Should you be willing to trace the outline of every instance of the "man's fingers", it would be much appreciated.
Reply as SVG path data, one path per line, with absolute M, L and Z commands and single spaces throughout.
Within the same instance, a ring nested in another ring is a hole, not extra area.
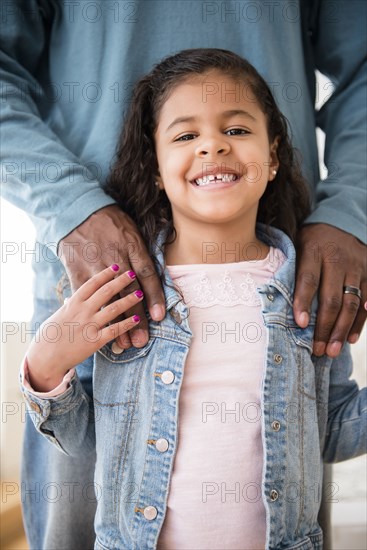
M 126 318 L 137 314 L 140 318 L 140 322 L 138 326 L 131 329 L 129 333 L 131 344 L 135 347 L 140 348 L 144 346 L 148 343 L 149 337 L 148 326 L 148 322 L 146 316 L 145 310 L 142 303 L 138 303 L 131 308 L 127 310 L 124 314 Z
M 346 295 L 343 290 L 342 299 L 342 306 L 339 312 L 337 319 L 330 336 L 326 349 L 326 354 L 331 357 L 337 357 L 341 350 L 342 345 L 344 344 L 355 319 L 357 313 L 359 309 L 361 300 L 356 295 L 347 293 Z M 345 281 L 344 286 L 352 286 L 359 289 L 359 281 L 354 281 Z
M 113 324 L 111 324 L 107 327 L 101 330 L 101 335 L 102 345 L 116 338 L 119 334 L 123 333 L 123 334 L 130 330 L 134 326 L 140 323 L 140 318 L 136 315 L 131 316 L 123 320 Z
M 299 264 L 296 280 L 296 284 L 293 309 L 296 322 L 301 328 L 305 328 L 308 324 L 309 320 L 309 315 L 313 298 L 318 290 L 320 278 L 320 265 L 306 258 L 302 260 Z
M 358 339 L 362 331 L 365 322 L 367 317 L 367 312 L 365 306 L 367 299 L 367 281 L 360 284 L 362 298 L 359 301 L 359 307 L 355 319 L 351 328 L 349 332 L 348 339 L 349 343 L 355 343 Z
M 165 299 L 161 281 L 151 260 L 148 255 L 142 256 L 142 260 L 133 264 L 140 285 L 145 295 L 147 307 L 153 320 L 160 321 L 165 317 Z
M 128 348 L 132 347 L 132 345 L 130 337 L 128 332 L 121 335 L 116 339 L 115 348 L 115 349 L 119 348 L 122 350 L 128 349 Z M 117 320 L 121 320 L 123 319 L 119 319 Z
M 334 268 L 330 267 L 328 269 L 324 269 L 323 273 L 321 286 L 319 292 L 319 296 L 318 311 L 314 336 L 314 344 L 313 351 L 315 355 L 320 356 L 324 354 L 326 350 L 326 346 L 329 341 L 337 319 L 343 305 L 343 287 L 344 281 L 343 274 Z M 342 322 L 345 326 L 345 321 Z

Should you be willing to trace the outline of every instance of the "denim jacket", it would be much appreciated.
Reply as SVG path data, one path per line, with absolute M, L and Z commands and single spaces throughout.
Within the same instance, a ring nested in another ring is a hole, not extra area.
M 38 431 L 66 454 L 81 457 L 96 447 L 95 487 L 98 503 L 95 523 L 96 537 L 95 548 L 101 550 L 146 550 L 156 548 L 159 535 L 165 516 L 170 481 L 177 444 L 178 412 L 179 395 L 192 334 L 188 320 L 188 311 L 166 270 L 167 283 L 164 287 L 167 311 L 165 319 L 159 323 L 149 319 L 150 340 L 144 348 L 129 348 L 119 355 L 114 353 L 111 342 L 94 354 L 93 400 L 85 390 L 76 374 L 64 394 L 44 400 L 22 387 L 29 412 Z M 257 289 L 262 303 L 262 314 L 267 334 L 266 363 L 264 369 L 261 397 L 264 459 L 263 465 L 262 496 L 266 511 L 266 549 L 322 549 L 322 533 L 317 521 L 322 485 L 322 462 L 336 462 L 357 456 L 366 451 L 366 388 L 359 390 L 357 384 L 349 379 L 352 369 L 349 346 L 345 345 L 338 359 L 312 356 L 312 349 L 316 304 L 314 302 L 309 327 L 300 330 L 293 317 L 292 304 L 295 275 L 295 249 L 289 238 L 282 231 L 257 224 L 257 234 L 262 241 L 282 250 L 287 259 L 270 281 Z M 164 239 L 162 233 L 157 243 L 155 260 L 163 267 L 164 261 L 160 246 Z

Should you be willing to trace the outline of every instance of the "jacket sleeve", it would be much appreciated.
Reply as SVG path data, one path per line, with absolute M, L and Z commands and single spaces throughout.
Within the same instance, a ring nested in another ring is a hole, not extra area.
M 317 0 L 318 11 L 312 37 L 313 66 L 330 79 L 333 85 L 333 92 L 316 115 L 316 123 L 325 133 L 325 149 L 324 160 L 328 170 L 328 177 L 318 183 L 316 190 L 316 207 L 305 223 L 327 223 L 354 235 L 363 242 L 366 242 L 366 214 L 365 210 L 366 198 L 366 151 L 367 147 L 366 132 L 366 85 L 367 73 L 365 24 L 367 15 L 367 2 L 363 0 L 343 0 L 331 2 L 326 0 Z
M 349 344 L 345 344 L 341 354 L 333 360 L 330 369 L 330 380 L 327 429 L 323 456 L 325 463 L 338 462 L 359 456 L 367 452 L 367 388 L 359 389 L 357 383 L 350 379 L 352 372 L 352 361 Z
M 37 80 L 37 75 L 40 65 L 45 66 L 47 60 L 51 27 L 55 23 L 54 4 L 48 0 L 7 0 L 2 7 L 2 29 L 0 43 L 0 52 L 1 152 L 1 167 L 2 195 L 7 200 L 28 213 L 36 228 L 38 241 L 42 243 L 52 242 L 57 243 L 97 210 L 115 202 L 112 198 L 105 194 L 100 184 L 72 152 L 68 150 L 46 122 L 46 108 L 48 100 L 44 91 Z
M 26 405 L 27 411 L 37 431 L 46 438 L 61 451 L 67 455 L 77 457 L 95 450 L 95 430 L 93 401 L 85 391 L 76 372 L 67 390 L 55 397 L 45 398 L 30 390 L 23 383 L 22 376 L 20 376 L 20 385 Z

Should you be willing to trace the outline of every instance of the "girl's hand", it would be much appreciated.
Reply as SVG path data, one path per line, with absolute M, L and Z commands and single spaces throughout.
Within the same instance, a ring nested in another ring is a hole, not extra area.
M 139 316 L 133 315 L 119 322 L 111 323 L 114 319 L 143 300 L 143 292 L 139 290 L 132 292 L 126 296 L 109 304 L 111 299 L 135 280 L 135 272 L 129 271 L 115 277 L 120 267 L 114 264 L 87 280 L 61 307 L 41 325 L 31 343 L 27 355 L 30 382 L 34 390 L 46 392 L 52 390 L 60 384 L 66 372 L 86 359 L 110 341 L 125 333 L 138 324 L 140 320 Z

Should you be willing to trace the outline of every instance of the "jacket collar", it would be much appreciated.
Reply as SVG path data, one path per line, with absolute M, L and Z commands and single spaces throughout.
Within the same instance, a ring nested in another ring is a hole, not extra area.
M 277 288 L 291 306 L 292 305 L 295 282 L 296 258 L 296 253 L 295 248 L 291 240 L 283 231 L 261 223 L 257 223 L 256 228 L 256 233 L 259 239 L 268 245 L 280 249 L 286 257 L 286 260 L 279 270 L 275 273 L 273 278 L 269 285 Z M 160 271 L 164 269 L 165 265 L 164 258 L 164 245 L 167 235 L 167 230 L 163 229 L 159 234 L 153 249 L 153 255 Z M 180 297 L 176 290 L 172 287 L 173 283 L 167 269 L 165 269 L 166 284 L 164 286 L 167 310 L 179 301 Z

